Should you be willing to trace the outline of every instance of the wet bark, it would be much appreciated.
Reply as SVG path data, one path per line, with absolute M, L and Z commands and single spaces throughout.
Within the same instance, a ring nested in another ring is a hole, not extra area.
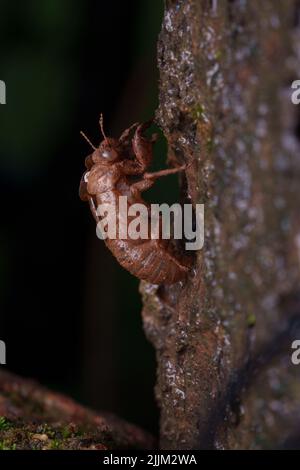
M 300 168 L 297 111 L 290 98 L 290 83 L 299 77 L 299 2 L 292 0 L 265 1 L 167 0 L 158 47 L 158 60 L 160 75 L 160 101 L 156 117 L 168 140 L 169 159 L 192 163 L 182 184 L 182 202 L 205 203 L 205 244 L 202 250 L 194 254 L 194 268 L 186 283 L 159 287 L 142 282 L 141 287 L 144 303 L 143 316 L 145 333 L 156 349 L 158 366 L 156 393 L 161 412 L 161 447 L 169 449 L 229 448 L 233 449 L 276 448 L 300 445 L 297 428 L 300 416 L 300 368 L 291 364 L 291 341 L 300 337 L 300 227 L 299 206 Z

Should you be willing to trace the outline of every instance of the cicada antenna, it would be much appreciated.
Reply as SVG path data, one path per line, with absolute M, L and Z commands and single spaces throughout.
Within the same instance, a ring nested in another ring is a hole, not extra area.
M 83 137 L 89 144 L 95 151 L 97 149 L 92 143 L 88 137 L 87 137 L 83 131 L 80 131 L 80 133 Z
M 103 115 L 101 112 L 99 121 L 101 132 L 103 136 L 106 141 L 108 140 L 106 135 L 104 131 L 103 122 Z

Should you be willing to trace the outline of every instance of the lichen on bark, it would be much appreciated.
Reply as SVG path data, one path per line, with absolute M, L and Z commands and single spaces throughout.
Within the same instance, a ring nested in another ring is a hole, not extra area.
M 278 448 L 288 444 L 300 418 L 300 408 L 297 397 L 300 392 L 299 371 L 290 361 L 291 340 L 296 339 L 300 317 L 299 274 L 300 262 L 300 222 L 297 198 L 300 178 L 299 142 L 295 133 L 296 111 L 290 100 L 289 87 L 299 71 L 299 57 L 296 45 L 299 34 L 299 6 L 297 1 L 219 0 L 167 0 L 158 47 L 158 62 L 160 74 L 160 96 L 156 119 L 168 141 L 169 159 L 192 163 L 183 182 L 183 202 L 205 203 L 205 244 L 203 249 L 195 254 L 195 264 L 187 283 L 159 287 L 141 283 L 144 305 L 143 314 L 145 333 L 156 349 L 158 367 L 156 392 L 161 412 L 161 447 L 171 449 L 230 448 Z

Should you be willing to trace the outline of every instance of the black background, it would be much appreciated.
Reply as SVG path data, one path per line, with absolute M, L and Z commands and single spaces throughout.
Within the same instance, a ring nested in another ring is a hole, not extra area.
M 78 197 L 79 180 L 84 169 L 84 158 L 91 150 L 78 133 L 82 128 L 95 144 L 101 139 L 98 124 L 100 111 L 104 113 L 104 123 L 107 134 L 116 136 L 133 122 L 146 120 L 154 114 L 157 103 L 158 89 L 156 59 L 156 42 L 162 18 L 163 2 L 156 1 L 36 0 L 14 2 L 3 0 L 0 4 L 0 79 L 7 83 L 7 104 L 0 107 L 0 167 L 1 211 L 0 249 L 0 338 L 7 343 L 7 369 L 22 375 L 33 377 L 46 385 L 69 394 L 89 406 L 113 412 L 154 432 L 158 426 L 158 414 L 154 398 L 155 370 L 154 353 L 142 330 L 141 307 L 137 280 L 120 268 L 102 242 L 96 238 L 94 223 L 87 206 Z M 174 181 L 170 178 L 170 186 L 159 187 L 153 195 L 159 199 L 163 193 L 165 203 L 175 198 Z M 162 140 L 157 147 L 157 165 L 162 168 L 166 157 L 164 144 Z

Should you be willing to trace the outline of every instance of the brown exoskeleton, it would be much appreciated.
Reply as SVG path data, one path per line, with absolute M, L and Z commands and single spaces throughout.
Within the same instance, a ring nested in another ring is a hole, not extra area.
M 114 204 L 117 208 L 119 196 L 127 196 L 127 209 L 134 203 L 141 203 L 149 208 L 148 204 L 143 200 L 141 193 L 153 186 L 154 182 L 158 178 L 185 170 L 185 165 L 175 168 L 167 169 L 152 173 L 146 171 L 151 163 L 153 156 L 153 144 L 157 138 L 155 134 L 149 139 L 143 135 L 143 131 L 149 126 L 150 122 L 142 124 L 135 123 L 117 139 L 106 137 L 103 128 L 102 116 L 100 117 L 100 126 L 104 139 L 96 149 L 83 133 L 82 134 L 93 148 L 93 153 L 86 158 L 85 163 L 87 169 L 81 180 L 79 193 L 82 200 L 88 201 L 96 223 L 100 220 L 96 208 L 103 203 Z M 176 254 L 169 239 L 136 239 L 106 238 L 105 243 L 122 266 L 134 275 L 139 278 L 155 284 L 165 283 L 170 284 L 183 279 L 189 270 L 188 263 L 183 261 L 183 257 Z M 134 135 L 131 139 L 131 134 L 135 129 Z M 118 219 L 117 224 L 122 223 Z

